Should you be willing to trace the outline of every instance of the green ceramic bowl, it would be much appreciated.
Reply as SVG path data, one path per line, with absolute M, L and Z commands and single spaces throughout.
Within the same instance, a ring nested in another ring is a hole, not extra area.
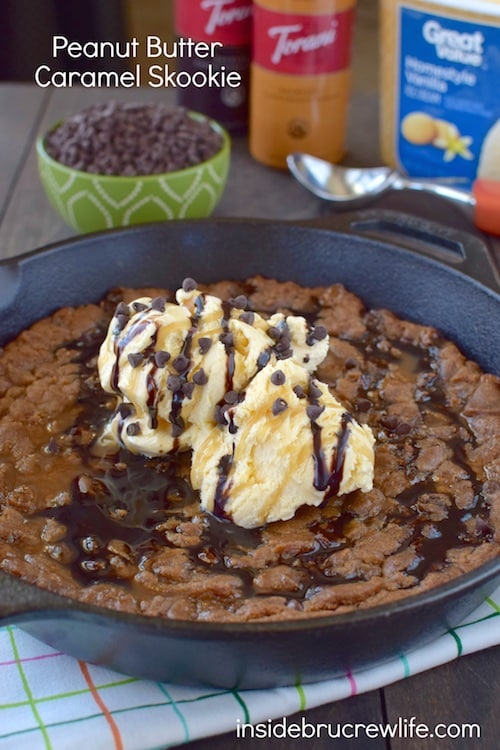
M 65 166 L 49 156 L 44 146 L 45 135 L 38 137 L 36 145 L 40 178 L 48 198 L 67 224 L 77 231 L 83 233 L 150 222 L 184 218 L 201 218 L 209 216 L 218 204 L 225 187 L 229 170 L 231 145 L 228 133 L 215 121 L 209 120 L 212 127 L 221 134 L 223 143 L 220 151 L 211 158 L 194 166 L 174 172 L 128 177 L 93 174 Z M 193 117 L 204 117 L 195 113 L 191 113 Z M 50 130 L 55 129 L 61 123 L 57 123 Z

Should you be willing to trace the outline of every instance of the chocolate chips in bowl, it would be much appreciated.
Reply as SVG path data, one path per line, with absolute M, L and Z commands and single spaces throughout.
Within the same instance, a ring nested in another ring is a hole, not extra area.
M 61 596 L 72 623 L 81 614 L 92 654 L 125 671 L 184 680 L 194 676 L 220 684 L 280 684 L 293 678 L 283 664 L 301 665 L 305 679 L 320 679 L 347 664 L 366 663 L 369 654 L 401 648 L 403 626 L 423 633 L 456 600 L 461 581 L 498 559 L 496 472 L 498 468 L 498 376 L 485 372 L 434 327 L 369 306 L 340 283 L 317 286 L 248 274 L 241 280 L 183 284 L 180 290 L 139 286 L 116 289 L 90 304 L 71 304 L 44 318 L 6 346 L 0 362 L 4 385 L 2 433 L 18 449 L 2 475 L 1 554 L 3 571 Z M 286 482 L 285 501 L 296 491 L 294 473 L 304 456 L 310 468 L 302 478 L 314 501 L 296 506 L 290 515 L 252 520 L 239 502 L 246 483 L 252 494 L 252 510 L 271 496 L 280 504 L 276 482 Z M 355 424 L 373 436 L 374 482 L 340 491 L 356 460 L 345 439 Z M 236 221 L 217 227 L 217 253 L 234 247 Z M 325 412 L 333 410 L 323 387 L 341 404 L 330 444 Z M 256 370 L 253 380 L 246 381 L 236 360 L 244 350 Z M 117 660 L 119 633 L 128 642 L 137 631 L 137 643 Z M 165 334 L 167 318 L 186 332 L 175 343 Z M 140 232 L 129 236 L 136 252 L 143 252 Z M 113 255 L 114 232 L 99 252 Z M 150 659 L 139 644 L 146 643 L 159 658 Z M 195 421 L 209 416 L 210 434 Z M 251 470 L 250 483 L 238 466 L 240 461 Z M 168 244 L 178 248 L 177 226 Z M 204 660 L 193 656 L 201 642 Z M 244 224 L 249 236 L 260 229 Z M 52 639 L 49 623 L 41 635 Z M 203 228 L 190 225 L 191 237 Z M 295 415 L 303 420 L 295 434 Z
M 79 232 L 86 232 L 141 223 L 179 218 L 196 218 L 209 216 L 217 205 L 225 188 L 230 160 L 230 140 L 226 131 L 216 122 L 200 114 L 178 107 L 170 108 L 158 103 L 121 103 L 112 101 L 94 105 L 68 117 L 51 128 L 36 141 L 40 177 L 48 197 L 66 222 Z

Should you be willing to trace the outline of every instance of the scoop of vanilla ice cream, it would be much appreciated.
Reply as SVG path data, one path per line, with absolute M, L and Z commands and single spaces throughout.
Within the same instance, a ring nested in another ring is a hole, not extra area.
M 113 451 L 120 443 L 135 452 L 150 456 L 168 453 L 172 448 L 177 437 L 183 445 L 185 438 L 182 432 L 173 430 L 174 424 L 168 419 L 171 414 L 175 417 L 174 392 L 169 386 L 174 367 L 166 368 L 167 361 L 180 356 L 191 325 L 190 313 L 186 308 L 175 305 L 167 305 L 163 299 L 139 298 L 129 306 L 119 305 L 99 352 L 98 367 L 101 384 L 105 391 L 119 395 L 118 409 L 100 439 L 100 446 Z
M 328 350 L 328 338 L 322 326 L 310 327 L 302 317 L 277 314 L 266 320 L 258 314 L 245 310 L 246 300 L 241 298 L 225 303 L 215 296 L 202 293 L 190 283 L 176 292 L 176 303 L 162 299 L 140 298 L 128 305 L 120 303 L 99 352 L 98 365 L 102 388 L 118 397 L 117 410 L 101 435 L 97 447 L 104 452 L 111 452 L 122 446 L 133 452 L 152 457 L 191 448 L 200 441 L 200 435 L 213 428 L 222 418 L 225 407 L 234 401 L 260 369 L 270 362 L 290 357 L 296 358 L 311 372 L 324 358 Z
M 313 373 L 326 356 L 330 344 L 323 326 L 311 326 L 301 316 L 285 316 L 279 312 L 267 319 L 247 309 L 243 296 L 227 302 L 199 291 L 190 279 L 176 292 L 176 302 L 146 297 L 118 306 L 98 355 L 98 368 L 103 389 L 117 396 L 117 409 L 98 440 L 98 450 L 115 452 L 120 446 L 151 458 L 177 451 L 192 449 L 191 483 L 200 492 L 202 508 L 249 528 L 292 517 L 301 505 L 318 505 L 329 497 L 360 489 L 364 491 L 372 488 L 374 459 L 372 430 L 358 424 Z
M 203 508 L 219 516 L 229 518 L 238 525 L 249 528 L 260 526 L 268 522 L 290 519 L 301 505 L 319 505 L 331 496 L 343 494 L 358 489 L 366 491 L 373 487 L 374 436 L 368 426 L 358 424 L 328 390 L 326 385 L 315 379 L 292 358 L 270 364 L 256 374 L 237 403 L 225 411 L 225 423 L 204 434 L 194 446 L 191 475 L 193 488 L 199 489 Z
M 498 121 L 490 128 L 483 141 L 480 154 L 477 175 L 478 178 L 493 180 L 500 180 L 500 120 L 496 120 Z

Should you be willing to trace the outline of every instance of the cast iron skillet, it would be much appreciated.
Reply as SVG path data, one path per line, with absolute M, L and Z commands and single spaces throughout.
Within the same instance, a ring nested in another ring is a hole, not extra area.
M 4 343 L 25 327 L 60 306 L 97 301 L 114 285 L 162 285 L 174 289 L 187 275 L 207 283 L 223 278 L 243 278 L 258 273 L 284 280 L 291 279 L 310 285 L 340 282 L 362 297 L 368 306 L 384 306 L 405 317 L 437 326 L 485 369 L 500 375 L 499 282 L 484 245 L 477 237 L 394 212 L 367 212 L 336 218 L 335 231 L 317 224 L 225 219 L 171 222 L 78 237 L 0 264 L 0 343 Z M 35 587 L 6 574 L 0 574 L 0 621 L 17 623 L 37 638 L 73 656 L 142 678 L 187 683 L 207 683 L 223 687 L 254 688 L 321 680 L 392 658 L 405 649 L 423 644 L 460 620 L 492 592 L 500 577 L 500 562 L 496 560 L 440 588 L 387 606 L 350 614 L 286 623 L 225 624 L 172 621 L 114 612 L 78 603 Z

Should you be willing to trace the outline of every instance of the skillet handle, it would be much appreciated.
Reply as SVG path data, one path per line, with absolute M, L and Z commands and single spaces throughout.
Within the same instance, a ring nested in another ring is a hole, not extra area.
M 360 236 L 366 236 L 400 246 L 411 251 L 431 257 L 457 269 L 496 292 L 500 292 L 500 274 L 489 248 L 479 237 L 446 225 L 397 211 L 373 209 L 325 216 L 314 220 L 314 225 L 338 231 L 343 231 Z

